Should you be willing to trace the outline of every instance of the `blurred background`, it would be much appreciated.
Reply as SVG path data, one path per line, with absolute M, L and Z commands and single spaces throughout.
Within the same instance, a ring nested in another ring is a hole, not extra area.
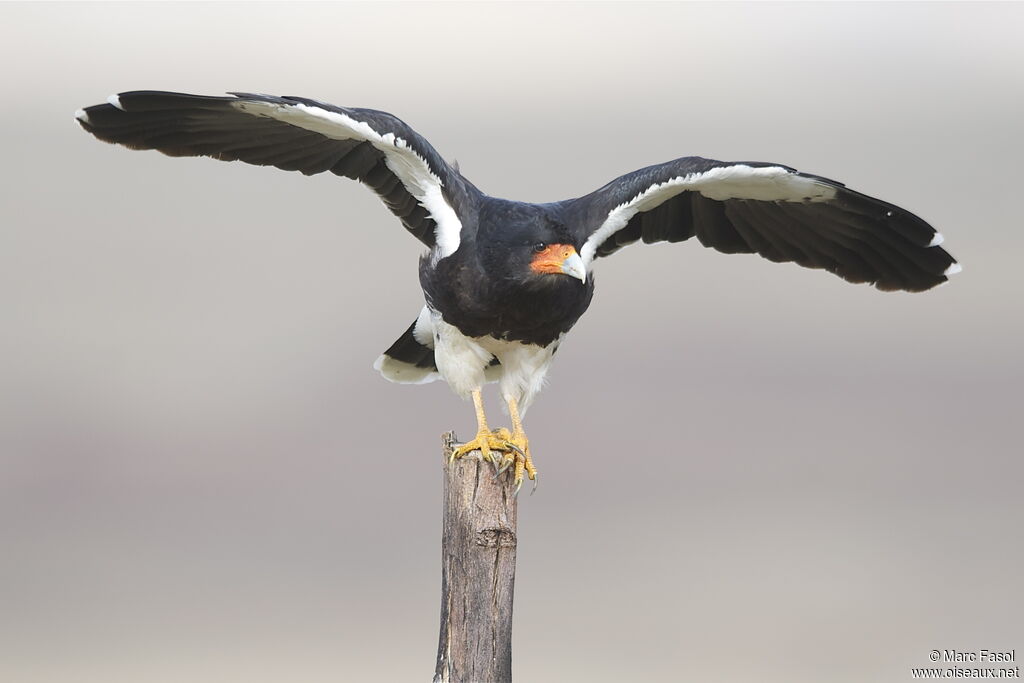
M 598 264 L 595 302 L 564 345 L 526 422 L 543 482 L 535 496 L 521 498 L 513 670 L 520 681 L 906 681 L 934 649 L 1024 651 L 1021 421 L 1024 337 L 1020 166 L 1024 153 L 1024 5 L 1018 4 L 6 4 L 0 5 L 3 163 L 0 167 L 0 680 L 21 683 L 429 681 L 434 666 L 440 587 L 441 431 L 473 434 L 473 410 L 440 383 L 416 387 L 389 385 L 370 365 L 411 323 L 423 303 L 415 270 L 421 248 L 368 190 L 344 179 L 126 150 L 97 142 L 74 125 L 73 112 L 125 89 L 163 89 L 208 94 L 234 90 L 300 95 L 399 114 L 488 194 L 548 202 L 586 193 L 624 172 L 684 155 L 779 162 L 832 178 L 917 213 L 940 229 L 965 272 L 924 295 L 886 294 L 818 272 L 705 250 L 696 243 L 631 248 Z

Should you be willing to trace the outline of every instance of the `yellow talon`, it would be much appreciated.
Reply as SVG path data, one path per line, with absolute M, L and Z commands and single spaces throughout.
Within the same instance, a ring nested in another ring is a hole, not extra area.
M 513 431 L 509 438 L 510 442 L 515 445 L 521 456 L 516 458 L 513 474 L 513 481 L 517 495 L 522 485 L 524 471 L 527 477 L 535 482 L 534 491 L 536 487 L 537 471 L 533 464 L 528 440 L 524 431 L 516 400 L 510 396 L 507 400 L 510 415 L 513 425 Z
M 449 464 L 457 458 L 463 457 L 474 451 L 480 451 L 482 460 L 499 465 L 499 459 L 492 455 L 492 451 L 511 451 L 517 447 L 498 432 L 479 431 L 477 436 L 472 440 L 453 449 L 449 460 Z M 505 458 L 499 458 L 503 464 Z
M 530 480 L 536 481 L 537 475 L 537 471 L 533 464 L 528 441 L 526 434 L 520 431 L 518 434 L 513 434 L 509 442 L 514 445 L 517 452 L 514 462 L 513 479 L 516 494 L 518 493 L 522 485 L 524 477 L 524 473 Z
M 507 399 L 510 414 L 513 424 L 513 431 L 501 428 L 492 431 L 488 426 L 484 413 L 481 392 L 477 390 L 472 393 L 478 421 L 478 433 L 474 439 L 453 449 L 449 458 L 449 465 L 456 459 L 478 450 L 482 460 L 493 463 L 496 470 L 495 478 L 511 467 L 513 468 L 513 482 L 516 495 L 523 484 L 524 472 L 533 482 L 536 490 L 537 471 L 533 464 L 528 440 L 523 429 L 516 401 L 511 398 Z M 492 451 L 505 453 L 500 457 L 496 456 Z

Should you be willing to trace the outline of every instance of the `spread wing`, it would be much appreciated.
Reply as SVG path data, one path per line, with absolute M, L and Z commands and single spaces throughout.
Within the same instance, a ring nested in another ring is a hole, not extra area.
M 237 160 L 311 175 L 327 171 L 360 181 L 373 189 L 413 236 L 446 256 L 458 249 L 461 226 L 459 212 L 478 192 L 423 138 L 397 117 L 376 110 L 338 107 L 303 98 L 236 93 L 222 98 L 155 91 L 133 91 L 111 96 L 106 104 L 91 106 L 75 114 L 82 127 L 97 138 L 134 149 L 155 149 L 171 156 L 205 156 L 227 161 Z
M 595 257 L 606 256 L 633 242 L 680 242 L 695 236 L 701 244 L 726 253 L 756 253 L 775 262 L 793 262 L 806 267 L 824 269 L 854 283 L 872 283 L 881 290 L 923 291 L 943 282 L 961 269 L 958 263 L 940 246 L 943 236 L 918 217 L 898 207 L 848 189 L 841 183 L 776 164 L 756 162 L 724 162 L 696 157 L 686 157 L 626 174 L 589 195 L 570 201 L 571 214 L 580 218 L 572 228 L 583 245 L 581 255 L 588 266 Z

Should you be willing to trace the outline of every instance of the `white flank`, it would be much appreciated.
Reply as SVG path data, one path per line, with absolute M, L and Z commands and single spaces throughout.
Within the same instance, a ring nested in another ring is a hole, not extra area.
M 685 191 L 695 191 L 712 200 L 745 199 L 767 201 L 808 202 L 823 202 L 831 200 L 835 196 L 836 188 L 813 178 L 805 177 L 781 167 L 753 167 L 741 164 L 714 168 L 703 173 L 693 173 L 673 178 L 665 182 L 652 185 L 632 199 L 620 205 L 611 211 L 599 229 L 587 240 L 582 249 L 581 256 L 585 264 L 589 265 L 593 259 L 599 246 L 614 233 L 623 228 L 636 213 L 652 209 L 669 199 Z
M 436 234 L 436 258 L 443 258 L 455 252 L 460 244 L 461 222 L 451 205 L 444 199 L 441 179 L 432 172 L 425 160 L 402 139 L 392 133 L 380 134 L 368 124 L 343 114 L 303 104 L 285 105 L 258 101 L 241 100 L 231 103 L 235 108 L 252 115 L 272 118 L 338 140 L 360 140 L 368 142 L 385 154 L 386 165 L 399 179 L 408 192 L 428 211 L 437 224 Z
M 471 392 L 482 387 L 487 381 L 485 371 L 492 358 L 493 353 L 482 345 L 483 338 L 471 338 L 464 335 L 455 327 L 445 322 L 438 313 L 432 313 L 432 326 L 436 333 L 435 362 L 441 376 L 455 393 L 464 398 L 470 396 Z
M 953 263 L 945 270 L 943 274 L 948 277 L 949 276 L 954 275 L 962 271 L 962 266 L 958 263 Z
M 944 236 L 940 232 L 936 232 L 932 239 L 928 245 L 928 247 L 934 247 L 940 245 L 944 242 Z
M 75 118 L 80 121 L 87 123 L 91 123 L 87 113 L 82 109 L 78 109 L 75 113 Z
M 431 349 L 435 348 L 435 342 L 434 337 L 435 333 L 431 313 L 427 306 L 424 306 L 421 311 L 413 327 L 413 334 L 414 338 L 418 343 Z
M 114 94 L 107 97 L 107 102 L 116 108 L 122 111 L 126 111 L 121 103 L 118 95 Z

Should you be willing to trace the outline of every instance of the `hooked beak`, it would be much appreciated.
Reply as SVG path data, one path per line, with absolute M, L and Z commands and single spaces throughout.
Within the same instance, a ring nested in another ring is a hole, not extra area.
M 579 279 L 585 284 L 586 282 L 586 274 L 585 265 L 579 254 L 574 251 L 571 255 L 562 262 L 561 271 L 563 273 Z
M 586 269 L 583 261 L 572 245 L 554 244 L 547 247 L 535 256 L 530 264 L 533 272 L 540 273 L 565 274 L 576 278 L 586 284 Z

